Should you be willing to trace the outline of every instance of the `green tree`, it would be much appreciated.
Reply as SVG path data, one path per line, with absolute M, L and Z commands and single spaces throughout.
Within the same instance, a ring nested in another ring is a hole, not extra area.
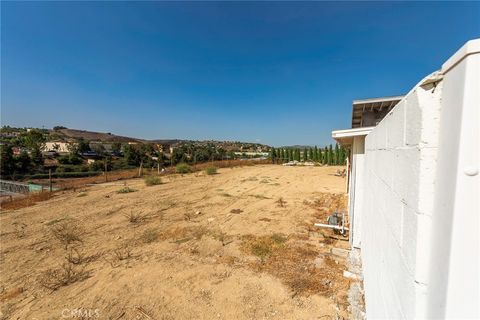
M 333 151 L 332 144 L 330 144 L 328 149 L 327 160 L 327 164 L 332 166 L 334 158 L 333 160 L 334 155 Z
M 83 153 L 91 151 L 90 147 L 89 142 L 83 139 L 80 139 L 76 145 L 75 150 L 76 148 L 76 153 Z
M 329 147 L 325 146 L 324 151 L 322 155 L 322 164 L 326 165 L 327 163 L 328 165 L 328 148 Z
M 44 134 L 38 129 L 31 129 L 31 130 L 21 135 L 21 139 L 23 143 L 23 146 L 27 148 L 30 151 L 37 149 L 41 150 L 43 147 L 45 143 L 46 139 Z
M 136 166 L 140 165 L 141 159 L 141 155 L 138 149 L 133 145 L 126 144 L 124 147 L 124 155 L 126 162 L 130 165 L 132 165 Z
M 345 165 L 346 163 L 347 154 L 347 150 L 345 149 L 343 145 L 340 145 L 340 158 L 341 162 L 340 163 L 341 165 Z
M 272 161 L 272 163 L 275 163 L 276 162 L 277 154 L 276 156 L 276 151 L 274 147 L 272 147 L 270 151 L 270 157 Z
M 317 146 L 315 146 L 314 149 L 314 160 L 315 162 L 319 162 L 319 155 Z
M 15 170 L 15 161 L 13 155 L 13 150 L 12 146 L 8 144 L 9 145 L 0 145 L 1 155 L 1 165 L 0 163 L 1 171 L 1 178 L 5 177 L 13 175 L 13 174 Z
M 117 153 L 121 152 L 122 148 L 122 144 L 119 142 L 113 142 L 111 148 L 112 152 L 116 152 Z
M 43 165 L 44 161 L 42 153 L 39 146 L 32 148 L 30 155 L 32 161 L 35 166 L 39 166 Z
M 334 163 L 335 165 L 339 165 L 341 164 L 340 151 L 338 145 L 338 143 L 335 144 L 334 159 Z
M 29 173 L 32 168 L 33 163 L 32 162 L 30 157 L 27 152 L 24 151 L 20 153 L 16 160 L 16 167 L 20 173 Z

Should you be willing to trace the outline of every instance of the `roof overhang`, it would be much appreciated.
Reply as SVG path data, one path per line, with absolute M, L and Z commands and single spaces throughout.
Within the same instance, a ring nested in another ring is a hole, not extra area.
M 332 131 L 332 138 L 334 139 L 340 144 L 344 146 L 348 146 L 352 144 L 353 142 L 354 137 L 362 136 L 366 136 L 367 135 L 372 131 L 374 127 L 363 127 L 361 128 L 357 128 L 341 130 Z
M 353 101 L 352 112 L 352 128 L 357 128 L 363 126 L 362 119 L 363 113 L 366 111 L 376 111 L 391 110 L 397 103 L 401 101 L 404 96 L 402 95 L 400 96 L 396 96 L 375 98 L 356 100 Z

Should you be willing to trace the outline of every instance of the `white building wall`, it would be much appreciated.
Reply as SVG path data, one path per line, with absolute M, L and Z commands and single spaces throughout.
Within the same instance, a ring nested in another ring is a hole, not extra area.
M 478 77 L 480 64 L 471 63 L 465 67 L 460 63 L 452 68 L 470 68 L 470 75 L 476 75 L 476 79 L 470 78 L 470 83 L 458 80 L 444 81 L 442 73 L 435 73 L 422 80 L 365 138 L 364 172 L 361 182 L 357 176 L 355 201 L 361 201 L 361 209 L 355 211 L 355 215 L 362 215 L 361 243 L 367 318 L 398 319 L 424 318 L 432 314 L 432 292 L 429 287 L 432 273 L 436 273 L 439 269 L 431 260 L 436 244 L 432 239 L 437 233 L 432 234 L 433 225 L 442 219 L 436 212 L 439 149 L 441 138 L 449 133 L 440 132 L 440 123 L 449 121 L 444 109 L 448 107 L 451 113 L 455 113 L 467 88 L 480 88 Z M 455 247 L 459 257 L 454 261 L 446 261 L 445 257 L 437 259 L 441 263 L 457 264 L 454 276 L 449 268 L 440 277 L 459 278 L 464 281 L 466 276 L 461 270 L 462 258 L 467 259 L 467 251 L 475 256 L 476 263 L 471 262 L 475 269 L 464 267 L 475 282 L 469 291 L 473 296 L 467 297 L 461 293 L 461 286 L 452 281 L 442 283 L 447 289 L 443 302 L 456 310 L 453 303 L 447 303 L 463 299 L 463 305 L 475 303 L 478 317 L 478 306 L 474 299 L 478 297 L 478 249 L 479 245 L 478 214 L 478 197 L 477 193 L 477 207 L 463 206 L 465 214 L 449 211 L 453 216 L 465 218 L 457 221 L 451 239 L 460 241 Z M 474 235 L 466 236 L 462 231 L 462 226 L 476 221 L 475 227 L 469 227 Z M 478 135 L 478 111 L 480 99 L 476 95 L 476 112 L 469 112 L 474 116 Z M 444 152 L 441 156 L 455 158 L 459 155 L 451 148 L 450 152 Z M 468 247 L 467 239 L 476 251 L 460 249 L 460 244 Z M 456 186 L 450 191 L 454 194 L 458 187 L 453 179 L 445 183 Z M 365 190 L 363 199 L 359 199 L 359 188 Z M 480 144 L 477 134 L 470 143 Z M 447 287 L 456 288 L 454 292 L 449 292 Z M 446 314 L 453 316 L 459 313 L 449 313 L 447 308 Z M 448 106 L 444 105 L 443 100 L 450 101 Z M 463 202 L 458 201 L 459 209 Z M 472 189 L 472 180 L 468 180 Z M 462 127 L 462 122 L 455 130 Z M 449 126 L 442 126 L 443 131 Z M 478 192 L 478 177 L 476 183 Z
M 362 215 L 360 214 L 356 215 L 355 212 L 361 212 L 363 204 L 364 196 L 363 180 L 364 166 L 365 142 L 365 136 L 354 136 L 351 149 L 352 159 L 352 169 L 349 190 L 349 202 L 350 224 L 352 228 L 350 236 L 351 245 L 356 248 L 360 248 L 361 244 L 361 221 Z
M 442 95 L 442 112 L 440 124 L 440 139 L 439 156 L 436 179 L 433 238 L 433 249 L 431 255 L 430 268 L 436 272 L 430 272 L 429 318 L 480 318 L 480 179 L 479 175 L 480 159 L 480 39 L 468 43 L 442 66 L 444 89 Z

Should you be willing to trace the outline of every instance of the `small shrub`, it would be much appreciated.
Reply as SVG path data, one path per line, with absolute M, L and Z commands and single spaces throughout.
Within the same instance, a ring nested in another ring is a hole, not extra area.
M 252 244 L 251 249 L 251 253 L 256 256 L 260 258 L 261 260 L 262 261 L 272 253 L 272 248 L 270 244 L 262 241 Z
M 184 174 L 192 172 L 192 170 L 191 166 L 186 163 L 180 163 L 178 164 L 177 164 L 175 169 L 176 173 Z
M 264 260 L 282 248 L 285 248 L 285 243 L 287 240 L 283 235 L 279 234 L 273 234 L 270 236 L 255 237 L 249 236 L 245 237 L 243 243 L 242 247 L 252 254 L 256 256 L 260 259 L 262 263 L 266 261 Z
M 119 246 L 115 250 L 114 248 L 113 254 L 115 258 L 119 261 L 125 260 L 129 259 L 132 255 L 132 248 L 127 244 Z
M 284 207 L 286 206 L 286 202 L 281 196 L 276 202 L 279 207 Z
M 232 197 L 232 195 L 228 193 L 222 193 L 219 195 L 226 197 Z
M 157 240 L 159 235 L 158 230 L 154 228 L 150 228 L 146 230 L 145 230 L 141 237 L 141 241 L 145 243 L 151 243 Z
M 142 222 L 146 219 L 146 215 L 140 212 L 131 212 L 128 214 L 124 214 L 124 215 L 130 223 L 138 223 Z
M 148 186 L 160 185 L 162 182 L 160 177 L 156 176 L 148 176 L 143 180 L 145 180 L 145 184 Z
M 212 166 L 211 167 L 207 167 L 205 170 L 206 174 L 208 175 L 212 175 L 217 174 L 217 168 Z
M 285 243 L 287 240 L 287 238 L 281 234 L 275 233 L 273 234 L 272 234 L 271 238 L 274 243 L 278 245 Z
M 62 222 L 55 224 L 52 228 L 52 232 L 55 238 L 56 238 L 65 245 L 65 249 L 71 244 L 77 242 L 82 242 L 81 235 L 82 237 L 83 232 L 82 228 L 74 221 L 70 220 L 66 220 Z
M 45 225 L 50 226 L 62 221 L 63 221 L 67 218 L 56 218 L 58 219 L 54 219 L 49 221 L 45 223 Z
M 117 191 L 117 193 L 121 194 L 134 192 L 138 190 L 131 188 L 127 186 Z
M 68 250 L 66 257 L 64 258 L 70 263 L 75 265 L 82 264 L 85 260 L 85 255 L 77 249 L 75 248 Z
M 52 290 L 56 290 L 63 286 L 67 286 L 68 285 L 84 279 L 89 275 L 83 269 L 77 267 L 71 263 L 64 263 L 60 268 L 56 269 L 49 269 L 45 271 L 40 279 L 41 285 L 48 289 Z

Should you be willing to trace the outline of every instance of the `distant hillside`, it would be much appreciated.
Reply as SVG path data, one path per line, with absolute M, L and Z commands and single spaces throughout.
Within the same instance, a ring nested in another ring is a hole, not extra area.
M 293 145 L 289 146 L 282 146 L 278 148 L 289 149 L 305 149 L 314 148 L 315 146 L 296 145 Z
M 49 134 L 49 140 L 53 141 L 56 140 L 68 140 L 73 139 L 77 140 L 82 139 L 89 141 L 98 141 L 107 143 L 110 142 L 116 142 L 125 143 L 130 142 L 153 143 L 174 146 L 179 146 L 189 144 L 197 146 L 205 146 L 209 144 L 213 144 L 218 148 L 222 148 L 228 151 L 266 151 L 271 148 L 267 145 L 249 142 L 229 141 L 224 141 L 208 140 L 204 141 L 194 140 L 168 139 L 160 139 L 148 140 L 122 136 L 117 135 L 110 133 L 106 133 L 83 130 L 64 128 L 66 127 L 55 127 L 54 129 L 48 130 Z
M 52 138 L 67 139 L 82 139 L 91 141 L 114 142 L 122 142 L 124 143 L 129 142 L 142 141 L 139 139 L 128 137 L 115 135 L 110 133 L 105 133 L 82 130 L 63 128 L 65 129 L 50 130 L 50 135 Z

